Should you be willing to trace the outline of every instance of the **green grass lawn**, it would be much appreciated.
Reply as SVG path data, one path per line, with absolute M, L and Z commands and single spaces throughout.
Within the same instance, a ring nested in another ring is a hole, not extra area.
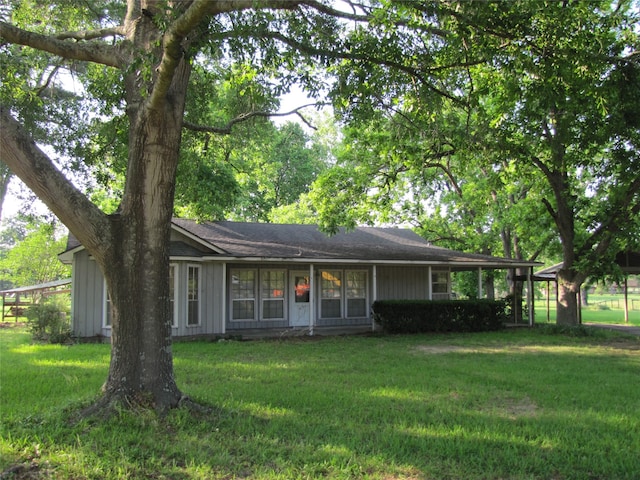
M 94 419 L 71 421 L 78 407 L 94 399 L 108 370 L 109 345 L 34 346 L 23 329 L 7 328 L 0 330 L 0 473 L 13 467 L 17 478 L 105 479 L 295 479 L 300 478 L 451 479 L 633 479 L 640 473 L 640 339 L 599 330 L 586 337 L 547 334 L 544 329 L 514 329 L 496 333 L 400 336 L 361 336 L 277 341 L 176 343 L 174 347 L 176 376 L 180 386 L 191 398 L 214 407 L 210 414 L 176 410 L 163 419 L 147 411 L 122 412 L 107 422 Z
M 588 306 L 582 308 L 582 322 L 584 323 L 625 324 L 624 309 L 624 297 L 622 294 L 614 295 L 594 295 L 589 295 L 588 302 Z M 640 294 L 631 294 L 628 296 L 629 302 L 629 325 L 640 326 Z M 537 299 L 535 303 L 535 310 L 536 322 L 543 323 L 547 323 L 547 307 L 546 300 L 542 299 Z M 552 299 L 549 306 L 549 323 L 555 323 L 556 319 L 555 299 Z

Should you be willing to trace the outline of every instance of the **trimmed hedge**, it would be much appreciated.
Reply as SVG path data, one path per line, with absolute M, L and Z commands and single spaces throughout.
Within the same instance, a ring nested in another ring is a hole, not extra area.
M 510 315 L 510 306 L 504 300 L 481 300 L 439 300 L 435 301 L 403 300 L 393 300 L 377 301 L 373 303 L 372 308 L 374 319 L 382 328 L 385 332 L 394 334 L 401 333 L 450 332 L 474 332 L 496 330 L 503 328 Z

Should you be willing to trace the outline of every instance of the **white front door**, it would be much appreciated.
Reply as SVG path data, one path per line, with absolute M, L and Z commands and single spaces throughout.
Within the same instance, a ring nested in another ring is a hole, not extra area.
M 310 322 L 310 276 L 308 271 L 291 271 L 290 274 L 289 316 L 290 316 L 289 322 L 290 326 L 309 326 Z

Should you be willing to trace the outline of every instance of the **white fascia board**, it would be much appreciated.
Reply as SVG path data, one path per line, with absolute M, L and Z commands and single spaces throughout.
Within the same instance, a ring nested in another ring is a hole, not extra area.
M 539 265 L 539 262 L 521 262 L 504 264 L 499 262 L 457 262 L 435 261 L 411 260 L 404 261 L 400 260 L 370 260 L 348 259 L 334 258 L 336 259 L 314 258 L 269 257 L 244 257 L 222 256 L 203 256 L 200 261 L 211 261 L 231 263 L 283 263 L 344 264 L 367 265 L 384 265 L 407 266 L 433 266 L 476 269 L 478 268 L 506 269 L 528 267 Z
M 78 245 L 72 249 L 68 250 L 57 255 L 60 262 L 64 264 L 71 264 L 73 260 L 74 255 L 85 248 L 84 246 L 80 245 Z

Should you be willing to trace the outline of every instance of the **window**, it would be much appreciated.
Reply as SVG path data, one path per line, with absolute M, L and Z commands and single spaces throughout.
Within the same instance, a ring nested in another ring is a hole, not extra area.
M 262 270 L 261 290 L 262 306 L 262 318 L 266 320 L 284 319 L 284 304 L 285 282 L 285 272 L 276 270 Z
M 320 298 L 321 318 L 342 318 L 342 271 L 334 270 L 321 272 Z
M 367 272 L 354 270 L 327 270 L 321 271 L 320 294 L 320 317 L 325 319 L 332 318 L 360 318 L 367 317 Z
M 176 286 L 177 277 L 176 274 L 176 265 L 170 265 L 169 270 L 169 293 L 170 309 L 170 313 L 171 323 L 172 327 L 178 327 L 178 317 L 176 313 L 176 306 L 175 297 L 177 289 Z
M 103 311 L 103 327 L 112 327 L 112 304 L 111 299 L 106 285 L 106 281 L 105 279 L 103 288 L 104 290 L 104 299 L 105 299 Z
M 231 277 L 232 320 L 255 320 L 255 288 L 256 270 L 237 270 L 232 272 Z
M 365 271 L 346 271 L 346 282 L 347 318 L 358 317 L 367 317 L 367 305 L 366 284 L 367 276 Z
M 231 321 L 261 321 L 284 320 L 286 313 L 286 304 L 285 300 L 287 287 L 286 276 L 286 270 L 256 269 L 234 269 L 230 271 Z
M 444 294 L 448 293 L 449 289 L 449 271 L 432 271 L 432 292 L 435 294 Z
M 187 296 L 187 326 L 195 326 L 200 325 L 200 266 L 189 266 L 188 269 Z

